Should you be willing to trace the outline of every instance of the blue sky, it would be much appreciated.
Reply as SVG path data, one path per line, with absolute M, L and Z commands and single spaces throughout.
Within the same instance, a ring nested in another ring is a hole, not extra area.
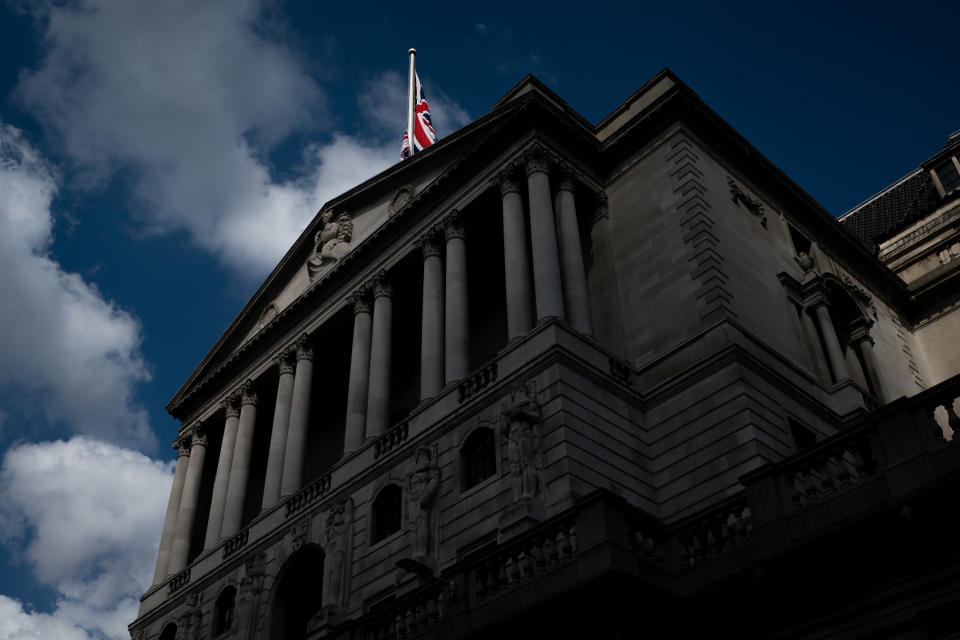
M 739 132 L 833 214 L 840 214 L 910 171 L 939 149 L 960 123 L 955 27 L 960 11 L 954 2 L 914 7 L 874 2 L 868 14 L 856 3 L 729 4 L 555 3 L 549 9 L 521 3 L 482 3 L 482 8 L 365 3 L 185 2 L 0 0 L 0 390 L 0 638 L 121 638 L 150 576 L 170 480 L 176 427 L 163 408 L 323 202 L 399 159 L 407 47 L 418 47 L 418 67 L 440 137 L 481 116 L 528 72 L 540 78 L 589 121 L 598 122 L 658 71 L 668 66 Z

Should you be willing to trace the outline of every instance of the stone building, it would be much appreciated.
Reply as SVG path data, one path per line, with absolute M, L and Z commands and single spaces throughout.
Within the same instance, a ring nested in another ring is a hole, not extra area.
M 960 626 L 960 563 L 952 535 L 960 456 L 952 442 L 960 390 L 958 139 L 913 173 L 837 222 L 668 71 L 664 70 L 594 126 L 531 76 L 509 91 L 485 117 L 327 203 L 166 408 L 183 424 L 177 441 L 178 459 L 153 581 L 130 628 L 133 640 L 506 637 L 531 632 L 547 637 L 686 637 L 719 630 L 745 637 L 945 637 Z

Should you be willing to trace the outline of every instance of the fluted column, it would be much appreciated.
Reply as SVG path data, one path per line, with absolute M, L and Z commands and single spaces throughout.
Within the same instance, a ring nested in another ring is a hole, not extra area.
M 468 290 L 465 233 L 458 211 L 454 210 L 447 218 L 443 226 L 446 242 L 445 299 L 445 326 L 444 330 L 445 344 L 445 382 L 449 383 L 466 377 L 469 371 Z
M 230 470 L 221 537 L 229 537 L 238 532 L 241 527 L 253 446 L 257 398 L 252 380 L 248 379 L 242 386 L 241 408 L 233 459 Z
M 844 358 L 829 311 L 824 301 L 816 301 L 814 306 L 817 319 L 826 347 L 827 355 L 835 376 L 836 382 L 851 378 Z
M 537 319 L 541 320 L 548 317 L 564 317 L 564 310 L 560 264 L 557 243 L 557 237 L 550 191 L 547 159 L 541 152 L 533 152 L 526 157 L 526 165 L 530 213 L 531 244 Z
M 262 502 L 262 509 L 266 510 L 277 504 L 281 495 L 281 488 L 286 447 L 294 386 L 294 372 L 296 364 L 296 353 L 294 349 L 288 348 L 283 351 L 278 359 L 279 379 L 267 461 Z
M 226 419 L 212 494 L 211 504 L 205 538 L 204 548 L 209 549 L 216 545 L 220 539 L 226 502 L 227 491 L 237 435 L 240 411 L 240 395 L 235 391 L 227 399 L 225 406 Z
M 176 573 L 185 568 L 189 557 L 190 546 L 201 486 L 207 441 L 202 425 L 198 423 L 192 427 L 186 436 L 190 441 L 190 454 L 177 521 L 177 525 L 169 561 L 168 573 Z
M 366 438 L 378 437 L 389 427 L 392 323 L 392 290 L 385 273 L 381 271 L 376 278 L 374 284 L 374 306 L 372 326 L 369 382 L 366 421 Z
M 423 256 L 423 294 L 422 301 L 420 399 L 426 399 L 435 396 L 443 386 L 444 378 L 444 321 L 443 268 L 439 242 L 435 231 L 430 231 L 421 239 L 420 244 Z
M 852 332 L 850 341 L 862 357 L 865 367 L 865 373 L 869 380 L 874 392 L 875 397 L 881 402 L 889 401 L 888 395 L 873 348 L 874 342 L 868 331 L 868 327 L 859 326 Z
M 592 326 L 590 313 L 588 292 L 574 196 L 574 177 L 568 169 L 560 174 L 557 198 L 558 208 L 557 217 L 559 225 L 559 246 L 563 279 L 563 288 L 567 317 L 573 327 L 582 333 L 592 336 Z
M 184 484 L 188 468 L 190 452 L 189 440 L 185 437 L 179 437 L 171 444 L 178 452 L 173 482 L 170 493 L 159 548 L 153 583 L 158 583 L 169 573 L 168 568 L 169 560 L 177 525 L 177 521 Z
M 294 379 L 288 433 L 284 458 L 281 488 L 281 496 L 291 495 L 302 487 L 303 473 L 309 424 L 312 384 L 313 352 L 309 337 L 304 333 L 298 340 L 296 346 L 296 373 Z
M 345 424 L 344 452 L 348 453 L 357 450 L 363 445 L 370 369 L 371 333 L 371 318 L 370 307 L 366 287 L 361 287 L 353 295 L 354 326 L 347 399 L 347 414 Z
M 512 340 L 526 334 L 533 325 L 532 317 L 529 264 L 527 233 L 520 187 L 516 179 L 508 172 L 499 177 L 499 185 L 502 202 L 504 256 L 508 339 Z

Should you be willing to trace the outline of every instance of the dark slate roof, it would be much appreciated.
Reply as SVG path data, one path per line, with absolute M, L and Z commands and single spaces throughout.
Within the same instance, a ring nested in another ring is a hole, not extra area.
M 844 215 L 840 220 L 842 224 L 872 250 L 876 250 L 879 243 L 907 225 L 934 210 L 941 202 L 928 170 L 918 169 L 912 173 Z

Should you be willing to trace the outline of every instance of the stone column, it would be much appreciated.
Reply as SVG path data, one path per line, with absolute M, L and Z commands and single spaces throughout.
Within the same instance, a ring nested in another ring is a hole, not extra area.
M 168 567 L 170 555 L 177 526 L 177 522 L 184 484 L 188 468 L 190 452 L 189 438 L 183 436 L 174 441 L 172 445 L 178 452 L 174 478 L 169 497 L 158 554 L 153 583 L 156 584 L 169 574 Z
M 425 399 L 435 396 L 443 386 L 444 378 L 444 322 L 443 267 L 440 255 L 440 247 L 436 232 L 431 230 L 421 239 L 420 244 L 423 255 L 423 295 L 422 304 L 420 398 Z
M 190 442 L 190 460 L 186 476 L 177 520 L 177 524 L 168 567 L 168 573 L 177 573 L 186 567 L 189 556 L 190 546 L 201 486 L 207 441 L 202 425 L 198 423 L 191 428 L 186 437 Z
M 228 398 L 225 404 L 226 419 L 212 494 L 210 510 L 206 532 L 204 548 L 209 549 L 216 545 L 220 540 L 228 486 L 238 429 L 240 410 L 240 395 L 235 391 Z
M 531 242 L 537 319 L 541 320 L 548 317 L 564 317 L 564 310 L 561 274 L 553 209 L 551 199 L 547 158 L 540 152 L 529 153 L 526 159 L 530 215 Z
M 845 359 L 836 334 L 829 311 L 824 301 L 820 300 L 814 303 L 815 312 L 821 332 L 823 336 L 829 361 L 833 370 L 836 383 L 850 378 Z
M 294 349 L 288 347 L 281 354 L 278 360 L 279 374 L 279 380 L 266 469 L 262 502 L 262 509 L 266 510 L 277 504 L 281 495 L 281 487 L 292 399 L 294 388 L 294 372 L 296 364 L 296 353 Z
M 370 367 L 371 333 L 371 318 L 370 307 L 366 288 L 362 287 L 353 293 L 354 327 L 347 399 L 347 413 L 345 425 L 344 452 L 348 453 L 358 449 L 363 445 L 365 424 Z
M 447 218 L 444 224 L 444 231 L 446 242 L 445 317 L 445 382 L 449 383 L 466 377 L 469 371 L 468 291 L 465 234 L 458 211 L 454 210 Z
M 557 215 L 559 226 L 559 243 L 563 281 L 563 289 L 566 305 L 567 318 L 575 329 L 586 335 L 592 335 L 592 327 L 590 313 L 588 292 L 574 196 L 574 176 L 568 169 L 560 174 L 557 197 L 558 209 Z
M 850 342 L 861 355 L 866 369 L 865 373 L 873 389 L 876 399 L 882 403 L 890 401 L 888 395 L 873 348 L 874 342 L 869 333 L 868 327 L 858 326 L 852 332 Z
M 526 226 L 519 183 L 508 171 L 500 176 L 499 184 L 502 200 L 503 232 L 508 339 L 513 340 L 526 334 L 533 325 L 532 317 L 529 264 Z
M 808 313 L 806 309 L 802 309 L 800 313 L 801 322 L 815 370 L 820 380 L 829 383 L 830 381 L 830 374 L 824 358 L 817 332 L 812 316 Z
M 366 438 L 379 437 L 389 426 L 391 367 L 392 290 L 385 273 L 381 271 L 374 280 L 374 306 L 371 341 L 371 348 L 368 395 L 366 417 Z
M 230 470 L 221 536 L 227 538 L 238 532 L 241 527 L 253 446 L 257 398 L 252 380 L 247 379 L 242 387 L 241 408 L 233 459 Z
M 302 486 L 309 422 L 312 385 L 313 352 L 309 337 L 303 333 L 296 343 L 296 372 L 293 385 L 288 434 L 285 451 L 281 487 L 281 497 L 295 494 Z

